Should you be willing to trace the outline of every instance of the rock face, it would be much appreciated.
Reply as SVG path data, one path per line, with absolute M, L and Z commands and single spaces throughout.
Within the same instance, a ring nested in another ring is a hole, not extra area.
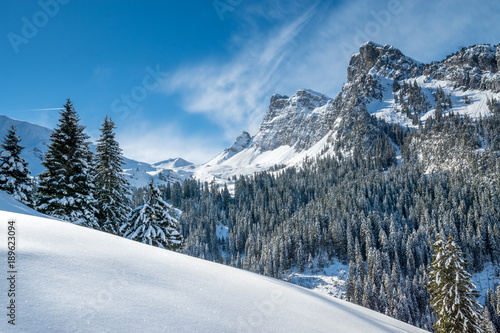
M 498 46 L 497 44 L 495 59 L 496 57 L 497 67 L 497 71 L 500 71 L 500 44 Z
M 462 49 L 461 51 L 447 58 L 442 64 L 451 67 L 476 68 L 482 71 L 487 71 L 495 73 L 498 71 L 495 55 L 496 48 L 488 45 L 479 45 L 471 47 Z
M 329 129 L 329 124 L 331 119 L 331 115 L 328 111 L 328 107 L 332 103 L 332 99 L 322 94 L 309 90 L 304 89 L 298 91 L 291 97 L 279 95 L 272 96 L 268 112 L 265 116 L 258 133 L 254 138 L 253 145 L 262 151 L 273 150 L 281 146 L 287 145 L 294 147 L 297 151 L 309 148 L 326 135 Z
M 463 48 L 461 51 L 449 56 L 444 60 L 433 64 L 427 65 L 423 73 L 425 75 L 431 76 L 436 79 L 450 81 L 454 83 L 457 88 L 469 89 L 490 90 L 494 92 L 500 92 L 500 55 L 499 46 L 496 47 L 488 45 L 477 45 L 466 48 Z
M 249 146 L 250 143 L 252 139 L 251 135 L 247 132 L 243 131 L 241 135 L 237 137 L 233 145 L 225 150 L 226 152 L 235 154 L 240 152 Z
M 361 75 L 370 73 L 368 72 L 373 69 L 381 75 L 389 78 L 404 79 L 418 74 L 421 70 L 421 64 L 414 60 L 404 55 L 400 50 L 388 45 L 383 46 L 372 42 L 364 43 L 360 48 L 360 52 L 352 56 L 347 70 L 348 74 L 348 82 L 352 82 Z

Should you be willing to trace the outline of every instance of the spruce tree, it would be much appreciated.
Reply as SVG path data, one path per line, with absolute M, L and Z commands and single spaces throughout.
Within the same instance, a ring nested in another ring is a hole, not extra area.
M 32 199 L 32 190 L 33 192 L 32 182 L 29 176 L 31 173 L 27 166 L 28 164 L 20 155 L 24 147 L 19 144 L 21 140 L 16 134 L 17 131 L 14 125 L 12 124 L 1 145 L 0 160 L 0 189 L 14 196 L 15 199 L 25 204 L 30 206 L 33 204 Z
M 118 143 L 115 139 L 114 129 L 116 128 L 114 123 L 107 115 L 102 125 L 100 138 L 97 142 L 96 148 L 97 152 L 96 157 L 95 177 L 94 181 L 96 190 L 96 198 L 98 202 L 98 211 L 97 216 L 100 229 L 107 232 L 115 234 L 119 234 L 120 227 L 127 222 L 128 216 L 131 210 L 128 205 L 130 192 L 128 188 L 129 184 L 122 172 L 122 167 L 124 161 L 121 155 L 122 151 Z
M 482 312 L 482 316 L 481 327 L 483 333 L 496 333 L 496 330 L 492 321 L 490 313 L 487 307 L 485 307 Z
M 427 286 L 428 291 L 431 295 L 429 302 L 436 313 L 438 319 L 434 325 L 435 332 L 439 333 L 482 332 L 481 325 L 480 305 L 476 300 L 478 294 L 472 281 L 471 276 L 465 269 L 466 262 L 463 253 L 460 248 L 455 242 L 451 234 L 446 242 L 440 238 L 432 245 L 435 253 L 432 257 L 431 269 L 429 275 L 429 282 Z
M 136 208 L 131 212 L 128 223 L 124 224 L 120 230 L 125 238 L 171 250 L 176 250 L 181 247 L 183 239 L 177 229 L 178 225 L 178 221 L 173 217 L 173 211 L 172 206 L 167 203 L 163 200 L 159 189 L 154 184 L 152 179 L 144 196 L 144 204 Z
M 72 222 L 94 228 L 98 228 L 95 216 L 96 212 L 91 170 L 92 154 L 89 148 L 88 136 L 84 132 L 85 127 L 79 124 L 79 118 L 69 98 L 61 111 L 58 127 L 51 134 L 51 142 L 42 165 L 46 168 L 39 176 L 39 194 L 37 202 L 37 208 L 40 212 Z

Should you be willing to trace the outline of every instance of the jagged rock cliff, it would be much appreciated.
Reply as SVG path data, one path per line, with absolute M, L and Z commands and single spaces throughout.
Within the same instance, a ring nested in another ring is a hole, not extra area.
M 367 42 L 360 47 L 360 51 L 352 56 L 347 70 L 348 76 L 348 82 L 353 82 L 361 76 L 368 74 L 372 71 L 376 72 L 378 75 L 393 79 L 405 79 L 420 74 L 423 67 L 420 63 L 404 55 L 400 50 L 388 45 L 383 46 L 372 42 Z
M 272 96 L 268 112 L 265 116 L 257 134 L 254 138 L 253 145 L 263 151 L 269 151 L 285 145 L 292 147 L 299 151 L 309 148 L 327 134 L 332 117 L 328 110 L 329 105 L 332 103 L 332 99 L 324 95 L 310 90 L 304 89 L 298 91 L 291 97 L 276 95 Z
M 493 92 L 500 92 L 500 46 L 476 45 L 468 48 L 464 48 L 460 51 L 452 55 L 448 56 L 445 60 L 427 65 L 423 74 L 438 80 L 444 80 L 452 82 L 457 88 L 468 89 L 490 90 Z

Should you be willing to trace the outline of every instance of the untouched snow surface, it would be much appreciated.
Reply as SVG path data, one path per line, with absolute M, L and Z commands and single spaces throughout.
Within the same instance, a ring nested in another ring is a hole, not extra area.
M 16 327 L 8 325 L 5 305 L 0 326 L 1 332 L 250 332 L 423 332 L 414 327 L 370 310 L 280 281 L 240 270 L 153 247 L 65 222 L 6 210 L 22 211 L 22 205 L 4 201 L 6 195 L 1 193 L 0 227 L 2 274 L 7 275 L 7 254 L 6 250 L 7 222 L 14 219 L 16 230 Z M 0 278 L 1 304 L 7 305 L 8 279 Z

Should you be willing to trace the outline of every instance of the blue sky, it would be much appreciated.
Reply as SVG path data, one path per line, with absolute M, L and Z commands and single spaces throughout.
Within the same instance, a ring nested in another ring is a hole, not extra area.
M 1 1 L 0 8 L 4 14 L 0 24 L 0 59 L 3 65 L 0 71 L 0 114 L 53 128 L 58 123 L 58 110 L 69 96 L 72 100 L 88 133 L 94 140 L 99 134 L 98 129 L 107 113 L 116 121 L 118 139 L 127 157 L 152 162 L 178 156 L 197 163 L 205 162 L 234 141 L 243 129 L 255 134 L 267 108 L 270 97 L 275 93 L 291 95 L 300 88 L 310 88 L 335 98 L 345 80 L 349 57 L 367 40 L 393 45 L 417 60 L 424 62 L 441 59 L 465 46 L 481 43 L 500 44 L 500 5 L 498 1 L 425 0 L 275 1 L 222 0 L 213 1 L 53 0 L 25 1 Z

